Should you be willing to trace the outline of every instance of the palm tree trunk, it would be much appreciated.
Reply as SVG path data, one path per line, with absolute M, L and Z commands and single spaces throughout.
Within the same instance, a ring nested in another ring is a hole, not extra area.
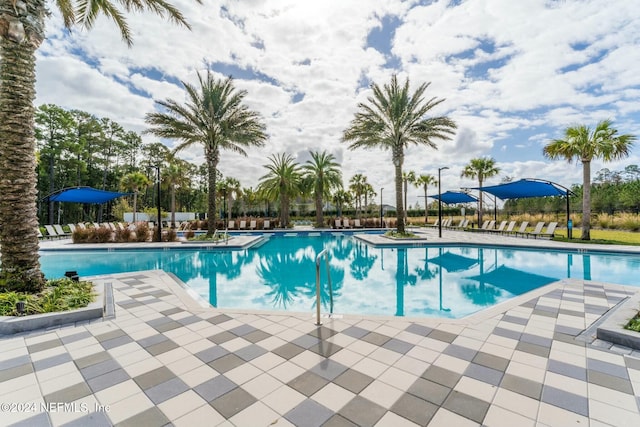
M 316 219 L 316 227 L 319 227 L 317 228 L 323 227 L 323 211 L 322 194 L 319 190 L 315 196 Z
M 176 203 L 175 190 L 175 186 L 172 185 L 171 188 L 171 228 L 175 229 L 176 228 L 175 221 L 175 209 Z
M 135 225 L 136 221 L 137 201 L 137 190 L 138 189 L 134 190 L 133 209 L 133 222 Z
M 591 209 L 591 196 L 590 175 L 591 177 L 590 168 L 590 161 L 583 161 L 583 205 L 582 228 L 582 233 L 581 240 L 590 240 L 590 231 Z
M 483 194 L 482 189 L 483 181 L 480 177 L 479 180 L 479 189 L 480 187 L 479 194 L 479 199 L 478 220 L 478 227 L 481 227 L 483 219 Z
M 285 193 L 281 195 L 281 210 L 280 214 L 281 220 L 281 225 L 284 229 L 288 226 L 289 218 L 289 196 Z
M 15 34 L 15 26 L 23 28 L 10 2 L 2 2 L 0 21 L 0 27 L 5 34 L 0 35 L 0 85 L 0 171 L 0 234 L 2 266 L 1 276 L 10 280 L 5 281 L 8 289 L 20 291 L 36 292 L 42 289 L 45 278 L 40 270 L 37 209 L 36 172 L 34 125 L 35 116 L 33 104 L 35 96 L 35 52 L 41 40 L 21 39 L 24 34 Z M 43 19 L 45 10 L 43 1 L 37 0 L 27 4 L 28 11 L 23 13 L 44 29 Z
M 207 206 L 207 235 L 212 236 L 216 228 L 216 175 L 218 160 L 218 154 L 210 150 L 206 149 L 207 153 L 206 154 L 208 170 L 208 190 L 209 194 Z
M 403 190 L 402 167 L 402 163 L 400 159 L 394 159 L 395 171 L 395 180 L 396 202 L 396 209 L 397 229 L 398 233 L 404 233 L 405 231 L 404 217 L 403 200 Z
M 424 188 L 424 194 L 425 212 L 425 225 L 429 224 L 428 223 L 428 207 L 427 190 L 427 186 L 425 183 Z
M 403 206 L 404 210 L 404 217 L 406 223 L 407 215 L 407 189 L 408 183 L 407 179 L 404 179 L 403 185 L 404 195 L 404 202 Z

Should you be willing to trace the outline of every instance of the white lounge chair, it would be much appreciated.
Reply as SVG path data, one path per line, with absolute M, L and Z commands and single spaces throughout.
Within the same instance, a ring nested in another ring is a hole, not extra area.
M 69 228 L 71 232 L 72 235 L 74 233 L 76 229 L 76 225 L 71 223 L 67 224 L 67 225 Z
M 227 229 L 235 229 L 235 221 L 233 220 L 229 220 L 227 223 Z
M 353 227 L 356 228 L 363 228 L 363 227 L 360 222 L 360 219 L 354 219 L 354 223 Z
M 340 219 L 336 219 L 335 222 L 335 228 L 338 229 L 342 228 L 342 224 Z
M 251 230 L 255 230 L 257 228 L 257 224 L 256 220 L 251 220 L 249 225 L 249 229 Z
M 545 231 L 539 230 L 537 233 L 535 229 L 532 233 L 529 234 L 531 235 L 535 238 L 540 237 L 544 237 L 553 238 L 555 230 L 557 226 L 557 222 L 552 222 L 550 223 L 549 223 Z
M 70 233 L 65 232 L 61 225 L 59 224 L 54 224 L 53 227 L 57 234 L 61 237 L 69 237 L 70 235 Z
M 507 227 L 503 232 L 504 233 L 509 234 L 513 232 L 515 227 L 516 221 L 510 221 L 508 226 Z
M 239 230 L 245 230 L 246 228 L 246 220 L 241 220 L 239 224 Z
M 501 221 L 500 225 L 494 230 L 488 230 L 488 231 L 496 233 L 502 233 L 504 230 L 507 223 L 507 221 Z
M 511 232 L 517 236 L 520 235 L 525 235 L 526 233 L 526 229 L 528 226 L 528 221 L 523 221 L 517 231 Z
M 47 235 L 44 237 L 51 238 L 59 238 L 63 236 L 59 236 L 52 225 L 44 225 Z
M 264 220 L 263 225 L 263 230 L 271 229 L 270 228 L 270 220 Z
M 535 237 L 540 234 L 545 223 L 543 222 L 538 222 L 535 227 L 533 231 L 525 233 L 524 235 L 528 238 L 529 236 L 533 236 Z

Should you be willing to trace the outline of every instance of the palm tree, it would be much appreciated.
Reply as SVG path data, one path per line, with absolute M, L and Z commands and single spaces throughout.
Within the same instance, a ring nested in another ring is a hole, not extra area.
M 371 201 L 377 194 L 373 188 L 373 186 L 365 180 L 365 182 L 363 186 L 364 204 L 365 209 L 367 209 L 366 214 L 368 215 L 371 213 L 370 210 Z
M 360 213 L 362 208 L 362 198 L 365 188 L 367 182 L 367 178 L 362 174 L 356 174 L 350 179 L 349 184 L 349 188 L 353 195 L 355 203 L 356 216 L 360 217 Z
M 395 174 L 397 231 L 404 234 L 405 229 L 402 193 L 402 169 L 405 149 L 412 145 L 422 145 L 436 149 L 435 139 L 450 140 L 456 129 L 455 123 L 447 117 L 426 117 L 430 110 L 441 104 L 445 99 L 432 98 L 425 101 L 424 94 L 430 83 L 420 85 L 413 94 L 409 93 L 409 79 L 402 87 L 398 84 L 397 76 L 393 74 L 390 84 L 380 87 L 376 84 L 372 85 L 373 96 L 368 97 L 368 104 L 360 103 L 355 117 L 343 134 L 343 141 L 350 142 L 349 149 L 366 148 L 380 148 L 391 151 Z
M 45 38 L 45 18 L 49 16 L 48 3 L 44 0 L 18 1 L 2 1 L 0 8 L 0 105 L 0 150 L 2 154 L 0 162 L 0 174 L 4 177 L 0 182 L 0 234 L 2 266 L 1 276 L 10 280 L 12 289 L 30 292 L 39 291 L 44 284 L 44 277 L 40 269 L 38 232 L 34 129 L 35 69 L 35 53 Z M 132 45 L 131 31 L 122 12 L 141 11 L 151 11 L 176 23 L 189 27 L 183 16 L 175 7 L 163 0 L 130 1 L 126 0 L 91 2 L 75 0 L 53 2 L 60 10 L 66 29 L 76 26 L 92 29 L 98 15 L 103 14 L 114 21 L 127 45 Z
M 480 189 L 479 192 L 478 224 L 482 223 L 483 211 L 483 197 L 482 188 L 484 180 L 498 174 L 500 170 L 496 165 L 495 159 L 483 157 L 481 158 L 476 158 L 471 160 L 469 164 L 465 166 L 460 176 L 478 180 Z
M 227 204 L 227 219 L 231 220 L 232 217 L 233 203 L 234 200 L 239 200 L 242 196 L 242 187 L 240 182 L 238 179 L 231 177 L 225 177 L 218 188 L 223 188 L 227 198 L 226 202 Z
M 637 137 L 631 134 L 617 135 L 617 130 L 613 129 L 611 120 L 603 120 L 598 123 L 593 131 L 588 126 L 580 125 L 565 128 L 564 138 L 553 140 L 543 148 L 543 152 L 546 157 L 553 159 L 563 158 L 570 162 L 574 159 L 581 161 L 583 166 L 583 197 L 582 240 L 590 240 L 591 192 L 591 170 L 590 166 L 592 158 L 601 158 L 606 162 L 627 157 L 632 146 Z
M 422 186 L 424 191 L 425 213 L 425 224 L 428 224 L 428 207 L 427 190 L 429 185 L 434 185 L 437 183 L 437 179 L 433 176 L 428 174 L 423 174 L 419 175 L 413 183 L 418 187 Z
M 232 78 L 221 80 L 215 79 L 209 70 L 204 77 L 198 72 L 199 88 L 183 81 L 182 83 L 187 93 L 187 102 L 183 105 L 174 100 L 157 101 L 167 112 L 156 112 L 147 114 L 146 122 L 152 126 L 147 132 L 163 138 L 177 139 L 182 142 L 174 149 L 174 153 L 198 144 L 203 146 L 208 172 L 208 183 L 209 193 L 207 209 L 208 217 L 208 234 L 212 235 L 215 229 L 216 203 L 215 191 L 216 187 L 216 173 L 221 151 L 226 150 L 246 156 L 246 149 L 253 146 L 263 146 L 267 138 L 265 127 L 258 113 L 251 110 L 242 103 L 247 93 L 243 90 L 239 91 L 234 88 Z
M 170 163 L 168 167 L 163 168 L 163 183 L 169 187 L 171 200 L 171 227 L 175 229 L 176 192 L 176 189 L 182 187 L 186 187 L 190 184 L 188 178 L 186 175 L 186 167 L 180 162 Z
M 408 194 L 408 184 L 410 183 L 413 185 L 416 179 L 415 171 L 402 172 L 403 189 L 404 195 L 404 203 L 403 205 L 404 209 L 404 213 L 405 225 L 407 220 L 407 214 L 408 206 L 407 202 Z
M 259 189 L 269 200 L 280 200 L 280 222 L 283 227 L 288 227 L 289 223 L 289 211 L 291 198 L 295 197 L 300 193 L 300 189 L 302 182 L 302 177 L 299 166 L 290 154 L 278 154 L 269 157 L 271 164 L 263 165 L 269 172 L 260 179 Z
M 325 151 L 321 152 L 310 152 L 312 159 L 307 161 L 302 167 L 303 171 L 303 177 L 312 183 L 312 193 L 315 199 L 316 221 L 315 227 L 323 227 L 324 223 L 323 214 L 323 198 L 330 197 L 331 189 L 337 189 L 342 187 L 342 175 L 340 169 L 340 164 L 335 161 L 335 157 L 331 154 Z
M 136 221 L 137 203 L 137 196 L 140 191 L 144 191 L 149 185 L 151 182 L 147 176 L 140 172 L 132 172 L 121 177 L 120 186 L 123 190 L 133 192 L 133 223 L 137 222 Z
M 338 216 L 342 216 L 342 210 L 344 205 L 350 203 L 352 199 L 350 193 L 341 188 L 340 187 L 333 195 L 332 201 L 336 207 Z

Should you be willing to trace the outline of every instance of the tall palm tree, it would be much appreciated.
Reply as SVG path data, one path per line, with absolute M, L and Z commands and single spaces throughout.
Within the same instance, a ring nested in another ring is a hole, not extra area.
M 140 172 L 132 172 L 128 174 L 123 176 L 120 181 L 120 187 L 124 190 L 133 192 L 133 223 L 137 222 L 136 221 L 137 203 L 137 196 L 140 191 L 144 191 L 149 185 L 151 182 L 147 176 Z
M 271 155 L 269 159 L 271 163 L 263 166 L 270 171 L 260 179 L 259 190 L 272 201 L 280 200 L 280 222 L 282 227 L 288 227 L 289 223 L 289 212 L 291 199 L 299 195 L 302 182 L 302 176 L 299 165 L 295 162 L 292 156 L 288 154 Z
M 485 179 L 492 177 L 498 174 L 500 170 L 496 165 L 496 161 L 492 158 L 483 157 L 473 159 L 465 166 L 460 176 L 478 180 L 480 189 L 479 194 L 478 222 L 482 224 L 483 210 L 483 194 L 482 189 Z
M 0 174 L 3 178 L 0 182 L 0 234 L 2 266 L 1 276 L 10 279 L 12 289 L 33 292 L 40 290 L 44 284 L 44 277 L 40 269 L 37 227 L 34 120 L 35 78 L 35 53 L 45 38 L 45 19 L 49 14 L 47 2 L 42 0 L 18 1 L 14 0 L 0 2 L 0 96 Z M 149 0 L 135 1 L 123 0 L 91 2 L 80 0 L 53 1 L 61 13 L 66 29 L 78 26 L 88 29 L 92 28 L 98 16 L 103 14 L 114 21 L 127 45 L 132 45 L 131 31 L 123 12 L 151 11 L 176 23 L 189 27 L 183 16 L 175 7 L 163 0 Z
M 362 198 L 365 188 L 367 182 L 367 178 L 362 174 L 356 174 L 350 179 L 349 184 L 349 190 L 353 193 L 353 197 L 355 204 L 356 216 L 360 217 L 362 206 Z
M 352 199 L 350 193 L 341 188 L 340 187 L 333 195 L 332 201 L 336 207 L 338 216 L 342 216 L 342 210 L 344 205 L 350 203 Z
M 543 148 L 543 154 L 547 157 L 553 159 L 563 158 L 570 162 L 575 159 L 581 161 L 583 168 L 583 199 L 582 240 L 590 240 L 591 194 L 591 170 L 590 166 L 592 158 L 601 158 L 606 162 L 627 157 L 637 136 L 629 134 L 618 135 L 617 130 L 612 128 L 612 121 L 604 120 L 598 123 L 593 131 L 588 126 L 580 125 L 565 128 L 564 138 L 553 140 Z
M 223 188 L 226 195 L 227 211 L 227 219 L 231 220 L 232 217 L 233 203 L 234 200 L 239 200 L 242 196 L 242 187 L 240 182 L 238 179 L 231 177 L 225 177 L 218 188 Z
M 370 213 L 370 208 L 371 202 L 373 199 L 377 194 L 370 183 L 366 182 L 365 182 L 363 186 L 364 204 L 364 208 L 367 209 L 366 214 L 369 215 Z
M 217 177 L 216 173 L 222 150 L 228 150 L 246 156 L 246 149 L 253 146 L 263 146 L 267 138 L 262 120 L 258 113 L 251 110 L 242 103 L 247 93 L 243 90 L 235 90 L 231 76 L 224 80 L 215 79 L 209 70 L 204 77 L 198 72 L 199 88 L 183 81 L 186 92 L 187 101 L 183 105 L 172 99 L 157 102 L 167 112 L 154 112 L 146 115 L 146 121 L 151 127 L 147 132 L 163 138 L 177 139 L 181 141 L 173 152 L 177 152 L 195 145 L 202 145 L 208 170 L 208 182 L 209 194 L 207 207 L 208 221 L 208 234 L 212 235 L 215 229 L 216 201 L 215 193 Z
M 171 201 L 171 227 L 175 229 L 176 194 L 177 188 L 189 186 L 189 180 L 186 174 L 186 168 L 182 162 L 175 161 L 177 162 L 172 163 L 167 167 L 163 168 L 163 183 L 169 188 Z
M 437 179 L 433 175 L 425 174 L 420 174 L 416 179 L 414 183 L 417 187 L 423 186 L 422 187 L 424 191 L 425 213 L 425 224 L 428 224 L 428 203 L 427 194 L 428 186 L 437 184 Z
M 424 94 L 430 83 L 421 84 L 412 95 L 409 91 L 409 79 L 401 87 L 397 80 L 397 76 L 393 75 L 390 83 L 381 87 L 376 84 L 372 85 L 373 95 L 368 98 L 367 104 L 360 103 L 354 118 L 343 134 L 343 141 L 350 142 L 349 149 L 366 148 L 380 148 L 391 151 L 395 175 L 397 229 L 399 233 L 405 233 L 405 227 L 402 194 L 402 169 L 405 149 L 412 145 L 425 146 L 436 149 L 435 139 L 450 140 L 456 129 L 456 124 L 446 116 L 426 117 L 430 110 L 442 103 L 444 99 L 433 98 L 426 100 Z
M 325 151 L 321 152 L 310 152 L 312 159 L 307 161 L 302 167 L 304 178 L 312 182 L 312 192 L 315 201 L 316 219 L 315 227 L 323 227 L 324 223 L 323 214 L 323 198 L 330 198 L 331 190 L 342 188 L 342 176 L 340 168 L 340 164 L 335 161 L 335 157 L 331 154 Z
M 416 176 L 414 171 L 408 171 L 402 173 L 403 188 L 404 198 L 404 205 L 403 203 L 404 211 L 404 215 L 405 223 L 406 225 L 407 218 L 408 202 L 407 204 L 408 192 L 408 185 L 409 183 L 413 185 L 415 181 Z

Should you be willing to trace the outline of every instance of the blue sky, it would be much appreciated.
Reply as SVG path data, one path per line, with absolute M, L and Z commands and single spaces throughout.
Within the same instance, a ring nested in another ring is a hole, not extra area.
M 269 154 L 288 152 L 304 163 L 309 157 L 308 150 L 329 150 L 342 163 L 345 184 L 355 173 L 364 173 L 375 188 L 385 187 L 384 202 L 393 204 L 393 170 L 388 152 L 360 150 L 349 151 L 339 138 L 361 102 L 370 95 L 370 83 L 386 84 L 394 73 L 416 85 L 431 81 L 427 96 L 446 99 L 433 114 L 451 116 L 459 126 L 453 141 L 439 143 L 438 151 L 413 146 L 406 154 L 405 169 L 435 175 L 439 166 L 449 166 L 443 174 L 443 191 L 476 184 L 459 176 L 462 169 L 473 157 L 489 156 L 496 159 L 501 171 L 494 184 L 505 176 L 547 178 L 568 186 L 581 180 L 580 165 L 543 159 L 542 148 L 551 138 L 561 137 L 564 128 L 574 124 L 594 125 L 602 119 L 612 119 L 620 132 L 640 135 L 640 73 L 636 72 L 640 59 L 640 10 L 634 1 L 619 1 L 613 8 L 607 0 L 562 1 L 530 0 L 419 1 L 379 0 L 306 1 L 286 0 L 205 1 L 202 6 L 186 0 L 174 1 L 193 26 L 192 32 L 148 15 L 132 15 L 129 23 L 134 32 L 134 46 L 129 49 L 120 39 L 113 24 L 103 17 L 92 31 L 65 32 L 56 13 L 47 21 L 47 40 L 38 51 L 38 103 L 53 103 L 117 120 L 130 130 L 144 131 L 144 115 L 156 108 L 153 100 L 185 98 L 180 81 L 196 82 L 196 74 L 209 68 L 221 77 L 233 75 L 237 87 L 248 91 L 247 104 L 262 114 L 270 137 L 266 147 L 251 152 L 247 158 L 223 153 L 221 172 L 239 179 L 244 186 L 256 186 Z M 640 147 L 635 148 L 630 158 L 611 164 L 593 163 L 594 174 L 604 166 L 616 171 L 629 164 L 640 164 Z M 181 155 L 193 161 L 202 162 L 202 151 L 194 149 Z M 421 193 L 417 188 L 410 193 L 412 205 Z

